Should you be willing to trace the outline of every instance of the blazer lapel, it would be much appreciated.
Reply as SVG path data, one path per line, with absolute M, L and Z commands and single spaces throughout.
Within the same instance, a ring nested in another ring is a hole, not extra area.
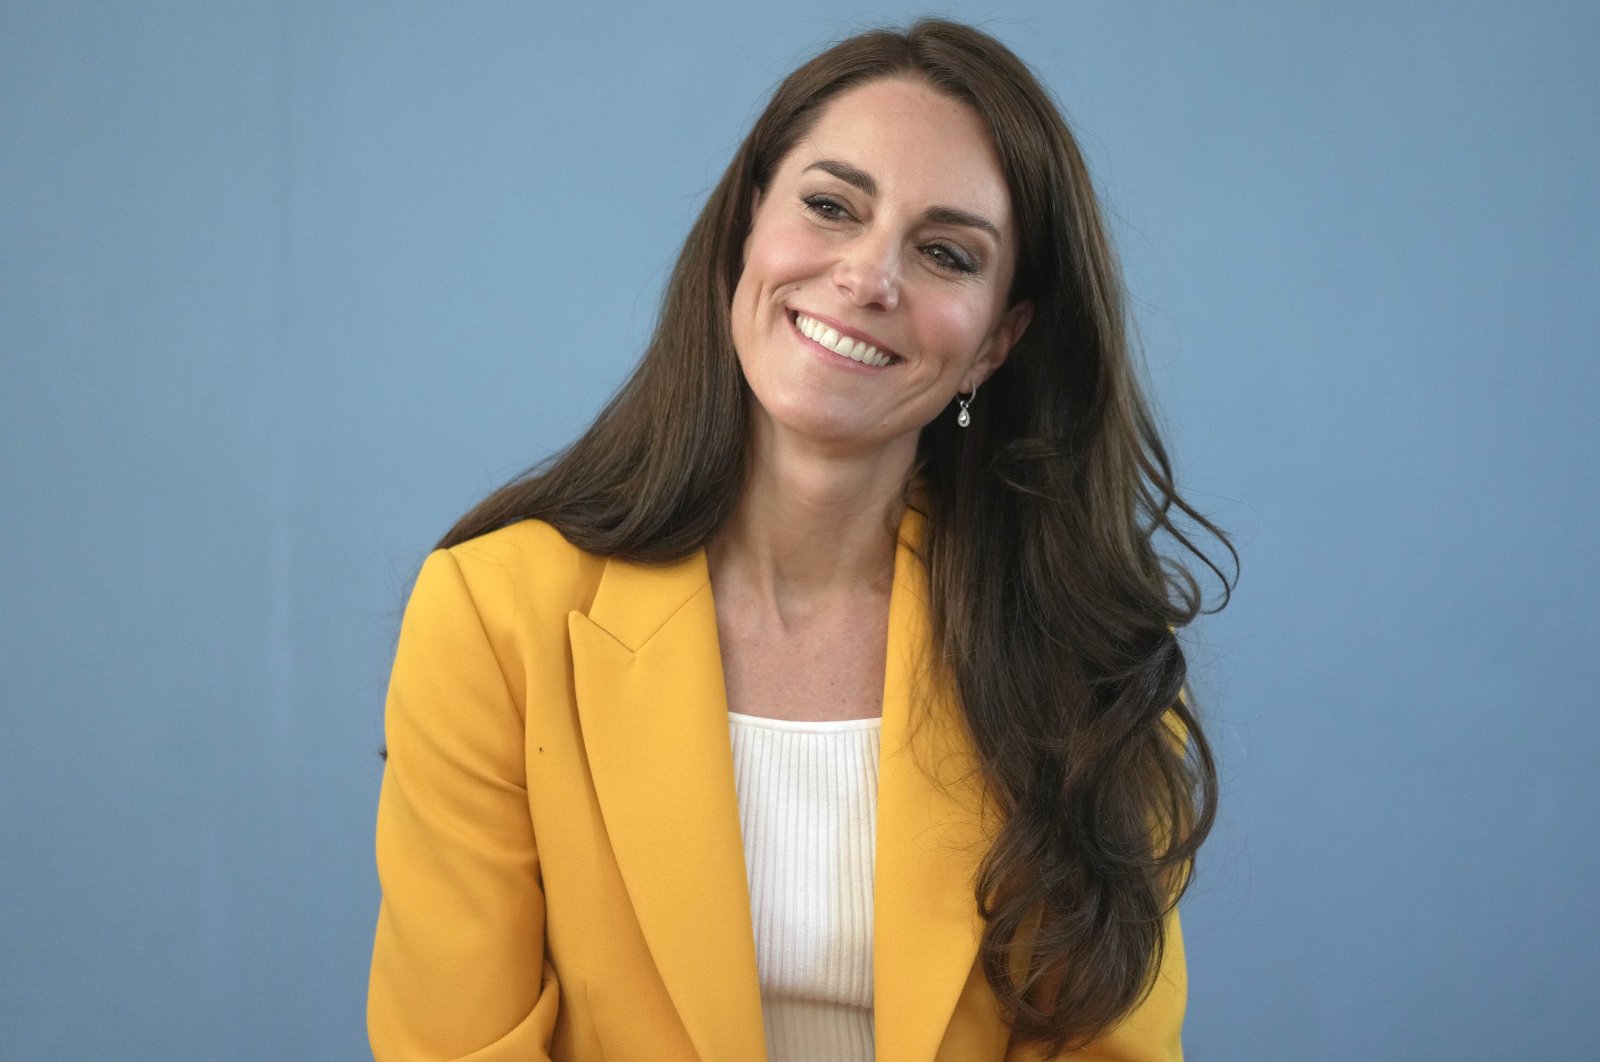
M 574 611 L 568 617 L 578 711 L 595 788 L 610 841 L 650 952 L 699 1057 L 707 1062 L 748 1062 L 765 1058 L 757 964 L 732 765 L 725 692 L 714 606 L 703 552 L 672 566 L 648 567 L 614 559 L 608 563 L 588 616 Z
M 880 758 L 874 905 L 874 988 L 876 1053 L 878 1058 L 922 1062 L 933 1060 L 974 964 L 981 927 L 973 890 L 977 869 L 991 839 L 981 816 L 981 783 L 976 757 L 948 681 L 931 660 L 932 638 L 926 593 L 927 576 L 919 555 L 923 518 L 910 509 L 901 523 L 891 600 Z
M 610 560 L 589 613 L 569 614 L 576 696 L 589 762 L 609 838 L 652 956 L 699 1056 L 707 1062 L 748 1062 L 765 1058 L 757 963 L 738 815 L 715 609 L 703 552 L 675 565 L 651 567 Z M 876 1057 L 904 1062 L 932 1062 L 973 968 L 982 924 L 972 892 L 976 871 L 992 837 L 983 819 L 978 764 L 947 679 L 932 663 L 926 571 L 919 557 L 923 519 L 910 509 L 900 527 L 891 597 L 881 739 L 874 900 L 874 1004 Z

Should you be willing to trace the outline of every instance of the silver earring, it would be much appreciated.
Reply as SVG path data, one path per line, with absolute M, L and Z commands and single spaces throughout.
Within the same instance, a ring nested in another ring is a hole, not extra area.
M 959 409 L 957 419 L 958 427 L 965 428 L 971 425 L 971 415 L 969 409 L 970 403 L 975 397 L 977 388 L 975 386 L 970 393 L 964 396 L 958 394 L 957 398 Z

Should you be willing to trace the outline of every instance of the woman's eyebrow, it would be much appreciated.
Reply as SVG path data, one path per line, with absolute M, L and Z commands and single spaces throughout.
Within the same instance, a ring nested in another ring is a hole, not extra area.
M 1004 243 L 997 226 L 984 217 L 967 211 L 949 207 L 934 207 L 927 210 L 924 216 L 935 223 L 975 228 L 988 233 L 998 243 Z
M 872 176 L 859 168 L 839 160 L 823 159 L 807 165 L 804 171 L 821 170 L 858 189 L 869 196 L 876 196 L 878 190 L 876 181 Z M 956 208 L 939 206 L 930 208 L 925 214 L 928 220 L 938 223 L 974 228 L 989 233 L 996 242 L 1003 242 L 1000 231 L 996 225 L 980 215 Z
M 857 188 L 868 196 L 877 196 L 877 183 L 869 174 L 855 166 L 837 160 L 821 159 L 807 166 L 803 172 L 815 169 L 821 170 Z

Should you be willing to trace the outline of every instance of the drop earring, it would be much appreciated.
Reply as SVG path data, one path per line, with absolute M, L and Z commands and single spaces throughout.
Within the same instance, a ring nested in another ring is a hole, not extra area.
M 969 394 L 962 396 L 958 394 L 957 399 L 959 409 L 957 417 L 957 423 L 960 428 L 967 428 L 971 423 L 971 415 L 969 410 L 970 402 L 976 397 L 976 385 Z

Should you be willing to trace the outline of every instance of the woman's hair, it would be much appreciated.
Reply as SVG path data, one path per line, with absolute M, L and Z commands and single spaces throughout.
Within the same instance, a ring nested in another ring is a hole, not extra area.
M 917 78 L 974 109 L 991 131 L 1009 190 L 1020 242 L 1011 301 L 1032 300 L 1032 322 L 985 388 L 969 429 L 941 416 L 921 432 L 916 473 L 938 658 L 953 680 L 1001 825 L 976 882 L 983 968 L 1016 1036 L 1058 1049 L 1092 1040 L 1134 1007 L 1151 988 L 1165 945 L 1164 916 L 1177 901 L 1216 810 L 1216 776 L 1208 744 L 1184 696 L 1185 658 L 1174 632 L 1201 612 L 1200 587 L 1185 567 L 1159 553 L 1164 541 L 1218 575 L 1225 597 L 1231 581 L 1198 549 L 1187 528 L 1204 528 L 1233 556 L 1223 534 L 1180 497 L 1130 355 L 1121 280 L 1083 160 L 1057 108 L 1027 67 L 997 40 L 962 24 L 926 19 L 901 32 L 877 30 L 846 39 L 800 67 L 783 82 L 739 149 L 689 234 L 668 286 L 660 319 L 642 362 L 584 435 L 563 453 L 491 495 L 460 520 L 439 544 L 447 547 L 524 518 L 543 518 L 588 552 L 648 562 L 675 561 L 707 546 L 731 514 L 743 486 L 748 394 L 731 341 L 730 310 L 755 195 L 830 100 L 853 87 L 888 77 Z

